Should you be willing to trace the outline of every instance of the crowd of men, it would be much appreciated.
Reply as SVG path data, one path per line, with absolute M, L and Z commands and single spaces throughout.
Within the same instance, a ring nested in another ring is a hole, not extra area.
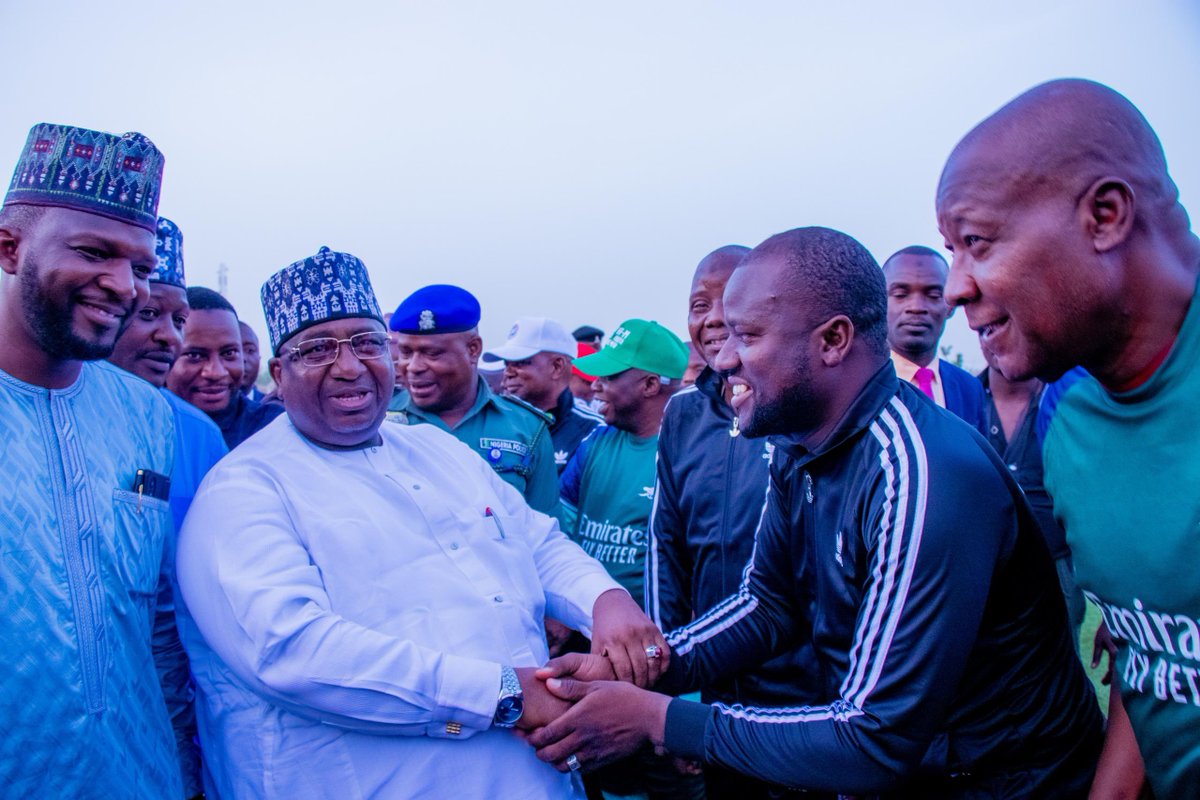
M 610 333 L 533 314 L 516 319 L 505 341 L 487 348 L 478 331 L 485 307 L 464 287 L 426 284 L 385 314 L 361 259 L 326 247 L 273 273 L 261 289 L 269 392 L 249 311 L 185 279 L 182 231 L 157 213 L 165 158 L 148 138 L 45 123 L 33 127 L 0 210 L 0 417 L 6 473 L 0 515 L 5 680 L 0 691 L 0 797 L 263 798 L 782 798 L 1183 798 L 1200 796 L 1200 581 L 1187 575 L 1200 556 L 1200 433 L 1191 410 L 1200 387 L 1200 248 L 1152 127 L 1125 97 L 1098 83 L 1068 79 L 1034 87 L 973 128 L 950 153 L 938 186 L 935 215 L 951 260 L 927 246 L 905 246 L 880 263 L 848 233 L 800 226 L 753 246 L 725 245 L 702 257 L 690 278 L 687 343 L 654 320 L 628 319 Z M 1086 600 L 1097 605 L 1116 654 L 1110 703 L 1102 710 L 1081 663 L 1079 636 Z M 939 356 L 945 321 L 961 306 L 988 363 L 978 377 Z

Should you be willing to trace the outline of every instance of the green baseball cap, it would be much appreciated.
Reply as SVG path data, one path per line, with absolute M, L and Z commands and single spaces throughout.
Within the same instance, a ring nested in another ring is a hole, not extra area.
M 582 372 L 599 377 L 607 377 L 632 368 L 672 379 L 681 379 L 685 373 L 688 359 L 687 347 L 677 336 L 657 322 L 638 319 L 631 319 L 622 323 L 607 340 L 600 351 L 574 360 L 572 364 Z

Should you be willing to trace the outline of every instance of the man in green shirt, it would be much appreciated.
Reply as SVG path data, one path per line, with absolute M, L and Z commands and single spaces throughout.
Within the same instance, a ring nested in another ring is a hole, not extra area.
M 1156 134 L 1134 104 L 1110 88 L 1081 80 L 1062 80 L 1031 89 L 982 122 L 957 145 L 943 171 L 937 197 L 938 223 L 954 258 L 945 298 L 960 306 L 1009 381 L 1035 376 L 1052 382 L 1076 365 L 1086 370 L 1047 388 L 1041 410 L 1058 402 L 1044 433 L 1045 484 L 1072 551 L 1078 584 L 1099 608 L 1119 644 L 1110 721 L 1091 796 L 1136 796 L 1144 774 L 1156 798 L 1194 797 L 1200 782 L 1200 585 L 1194 570 L 1200 559 L 1200 430 L 1195 413 L 1200 395 L 1200 299 L 1196 291 L 1200 252 Z
M 573 361 L 583 371 L 596 375 L 595 388 L 605 422 L 580 444 L 559 481 L 567 532 L 641 603 L 643 598 L 645 552 L 648 544 L 647 528 L 653 504 L 658 433 L 666 403 L 679 386 L 687 363 L 687 348 L 673 333 L 656 323 L 632 318 L 621 325 L 599 352 Z
M 546 415 L 518 399 L 495 395 L 478 373 L 477 365 L 483 346 L 477 328 L 482 313 L 477 299 L 463 288 L 446 285 L 433 285 L 417 290 L 400 304 L 388 323 L 391 330 L 397 333 L 398 356 L 397 369 L 404 372 L 404 388 L 398 388 L 389 406 L 388 421 L 404 424 L 433 424 L 449 432 L 490 463 L 503 480 L 518 490 L 532 509 L 551 514 L 558 510 L 557 472 Z
M 597 428 L 579 445 L 559 480 L 565 531 L 641 604 L 644 597 L 644 565 L 649 542 L 648 527 L 654 503 L 658 434 L 667 401 L 678 389 L 687 366 L 688 350 L 678 337 L 657 323 L 633 318 L 621 324 L 600 351 L 573 361 L 581 371 L 597 376 L 594 385 L 605 424 Z M 703 781 L 698 775 L 680 775 L 668 761 L 647 755 L 618 762 L 599 771 L 595 779 L 605 791 L 621 794 L 644 792 L 651 798 L 686 798 L 703 796 Z M 615 665 L 633 657 L 608 652 Z

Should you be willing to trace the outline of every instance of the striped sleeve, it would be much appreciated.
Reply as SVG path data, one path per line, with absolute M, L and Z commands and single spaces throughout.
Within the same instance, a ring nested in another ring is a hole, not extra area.
M 800 618 L 789 611 L 787 597 L 795 580 L 792 568 L 790 525 L 786 517 L 786 492 L 773 472 L 764 495 L 751 556 L 744 569 L 738 591 L 712 608 L 699 614 L 693 622 L 668 634 L 666 638 L 672 654 L 671 667 L 655 688 L 672 694 L 683 693 L 760 664 L 773 654 L 787 648 L 799 634 Z
M 656 475 L 653 504 L 648 526 L 649 541 L 647 551 L 643 606 L 647 614 L 659 629 L 666 632 L 685 609 L 690 609 L 690 566 L 686 545 L 686 532 L 680 530 L 677 503 L 672 476 L 664 468 L 664 455 L 662 449 L 663 434 L 660 432 L 660 442 L 655 461 Z
M 978 546 L 963 534 L 961 512 L 977 474 L 955 475 L 951 469 L 937 474 L 938 502 L 932 502 L 928 449 L 907 407 L 895 397 L 870 425 L 869 434 L 876 444 L 875 468 L 863 475 L 861 538 L 866 559 L 861 571 L 863 585 L 837 694 L 824 704 L 789 708 L 759 708 L 716 704 L 706 711 L 704 728 L 679 724 L 682 719 L 698 720 L 699 710 L 674 703 L 668 717 L 668 748 L 680 755 L 702 758 L 770 781 L 808 789 L 868 794 L 888 789 L 916 769 L 948 713 L 952 690 L 961 680 L 981 620 L 995 563 L 994 536 L 982 530 Z
M 644 608 L 657 627 L 664 632 L 687 624 L 693 616 L 692 600 L 693 554 L 689 547 L 688 531 L 689 521 L 681 507 L 681 495 L 674 457 L 681 448 L 693 443 L 680 441 L 677 420 L 681 408 L 678 404 L 679 395 L 696 392 L 693 386 L 673 396 L 668 402 L 660 430 L 655 462 L 656 481 L 652 509 L 648 526 L 649 542 L 647 547 Z
M 745 566 L 738 592 L 702 614 L 691 623 L 670 633 L 666 639 L 674 655 L 684 656 L 691 652 L 697 645 L 709 640 L 733 626 L 756 610 L 759 604 L 758 596 L 751 586 L 750 578 L 754 571 L 759 542 L 771 497 L 771 486 L 768 485 L 755 536 L 755 542 L 750 559 Z

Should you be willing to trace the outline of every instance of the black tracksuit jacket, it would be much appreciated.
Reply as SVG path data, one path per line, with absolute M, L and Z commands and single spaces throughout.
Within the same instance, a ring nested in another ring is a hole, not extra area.
M 679 629 L 738 590 L 753 548 L 755 531 L 763 512 L 769 479 L 769 459 L 773 446 L 766 439 L 732 435 L 733 413 L 721 395 L 722 382 L 710 368 L 704 368 L 694 385 L 674 395 L 666 407 L 658 441 L 655 499 L 649 529 L 651 539 L 646 563 L 645 610 L 662 631 Z M 812 645 L 802 644 L 757 667 L 701 687 L 703 700 L 760 705 L 792 705 L 818 699 Z
M 675 694 L 756 665 L 796 641 L 812 640 L 822 681 L 820 703 L 788 708 L 705 705 L 675 699 L 667 712 L 666 746 L 672 753 L 714 762 L 776 783 L 852 794 L 931 798 L 1085 798 L 1100 747 L 1102 721 L 1096 700 L 1073 646 L 1055 570 L 1033 515 L 1008 471 L 977 432 L 897 378 L 889 361 L 873 376 L 829 437 L 812 451 L 783 438 L 776 441 L 767 506 L 747 573 L 737 593 L 668 638 L 673 657 L 659 689 Z

